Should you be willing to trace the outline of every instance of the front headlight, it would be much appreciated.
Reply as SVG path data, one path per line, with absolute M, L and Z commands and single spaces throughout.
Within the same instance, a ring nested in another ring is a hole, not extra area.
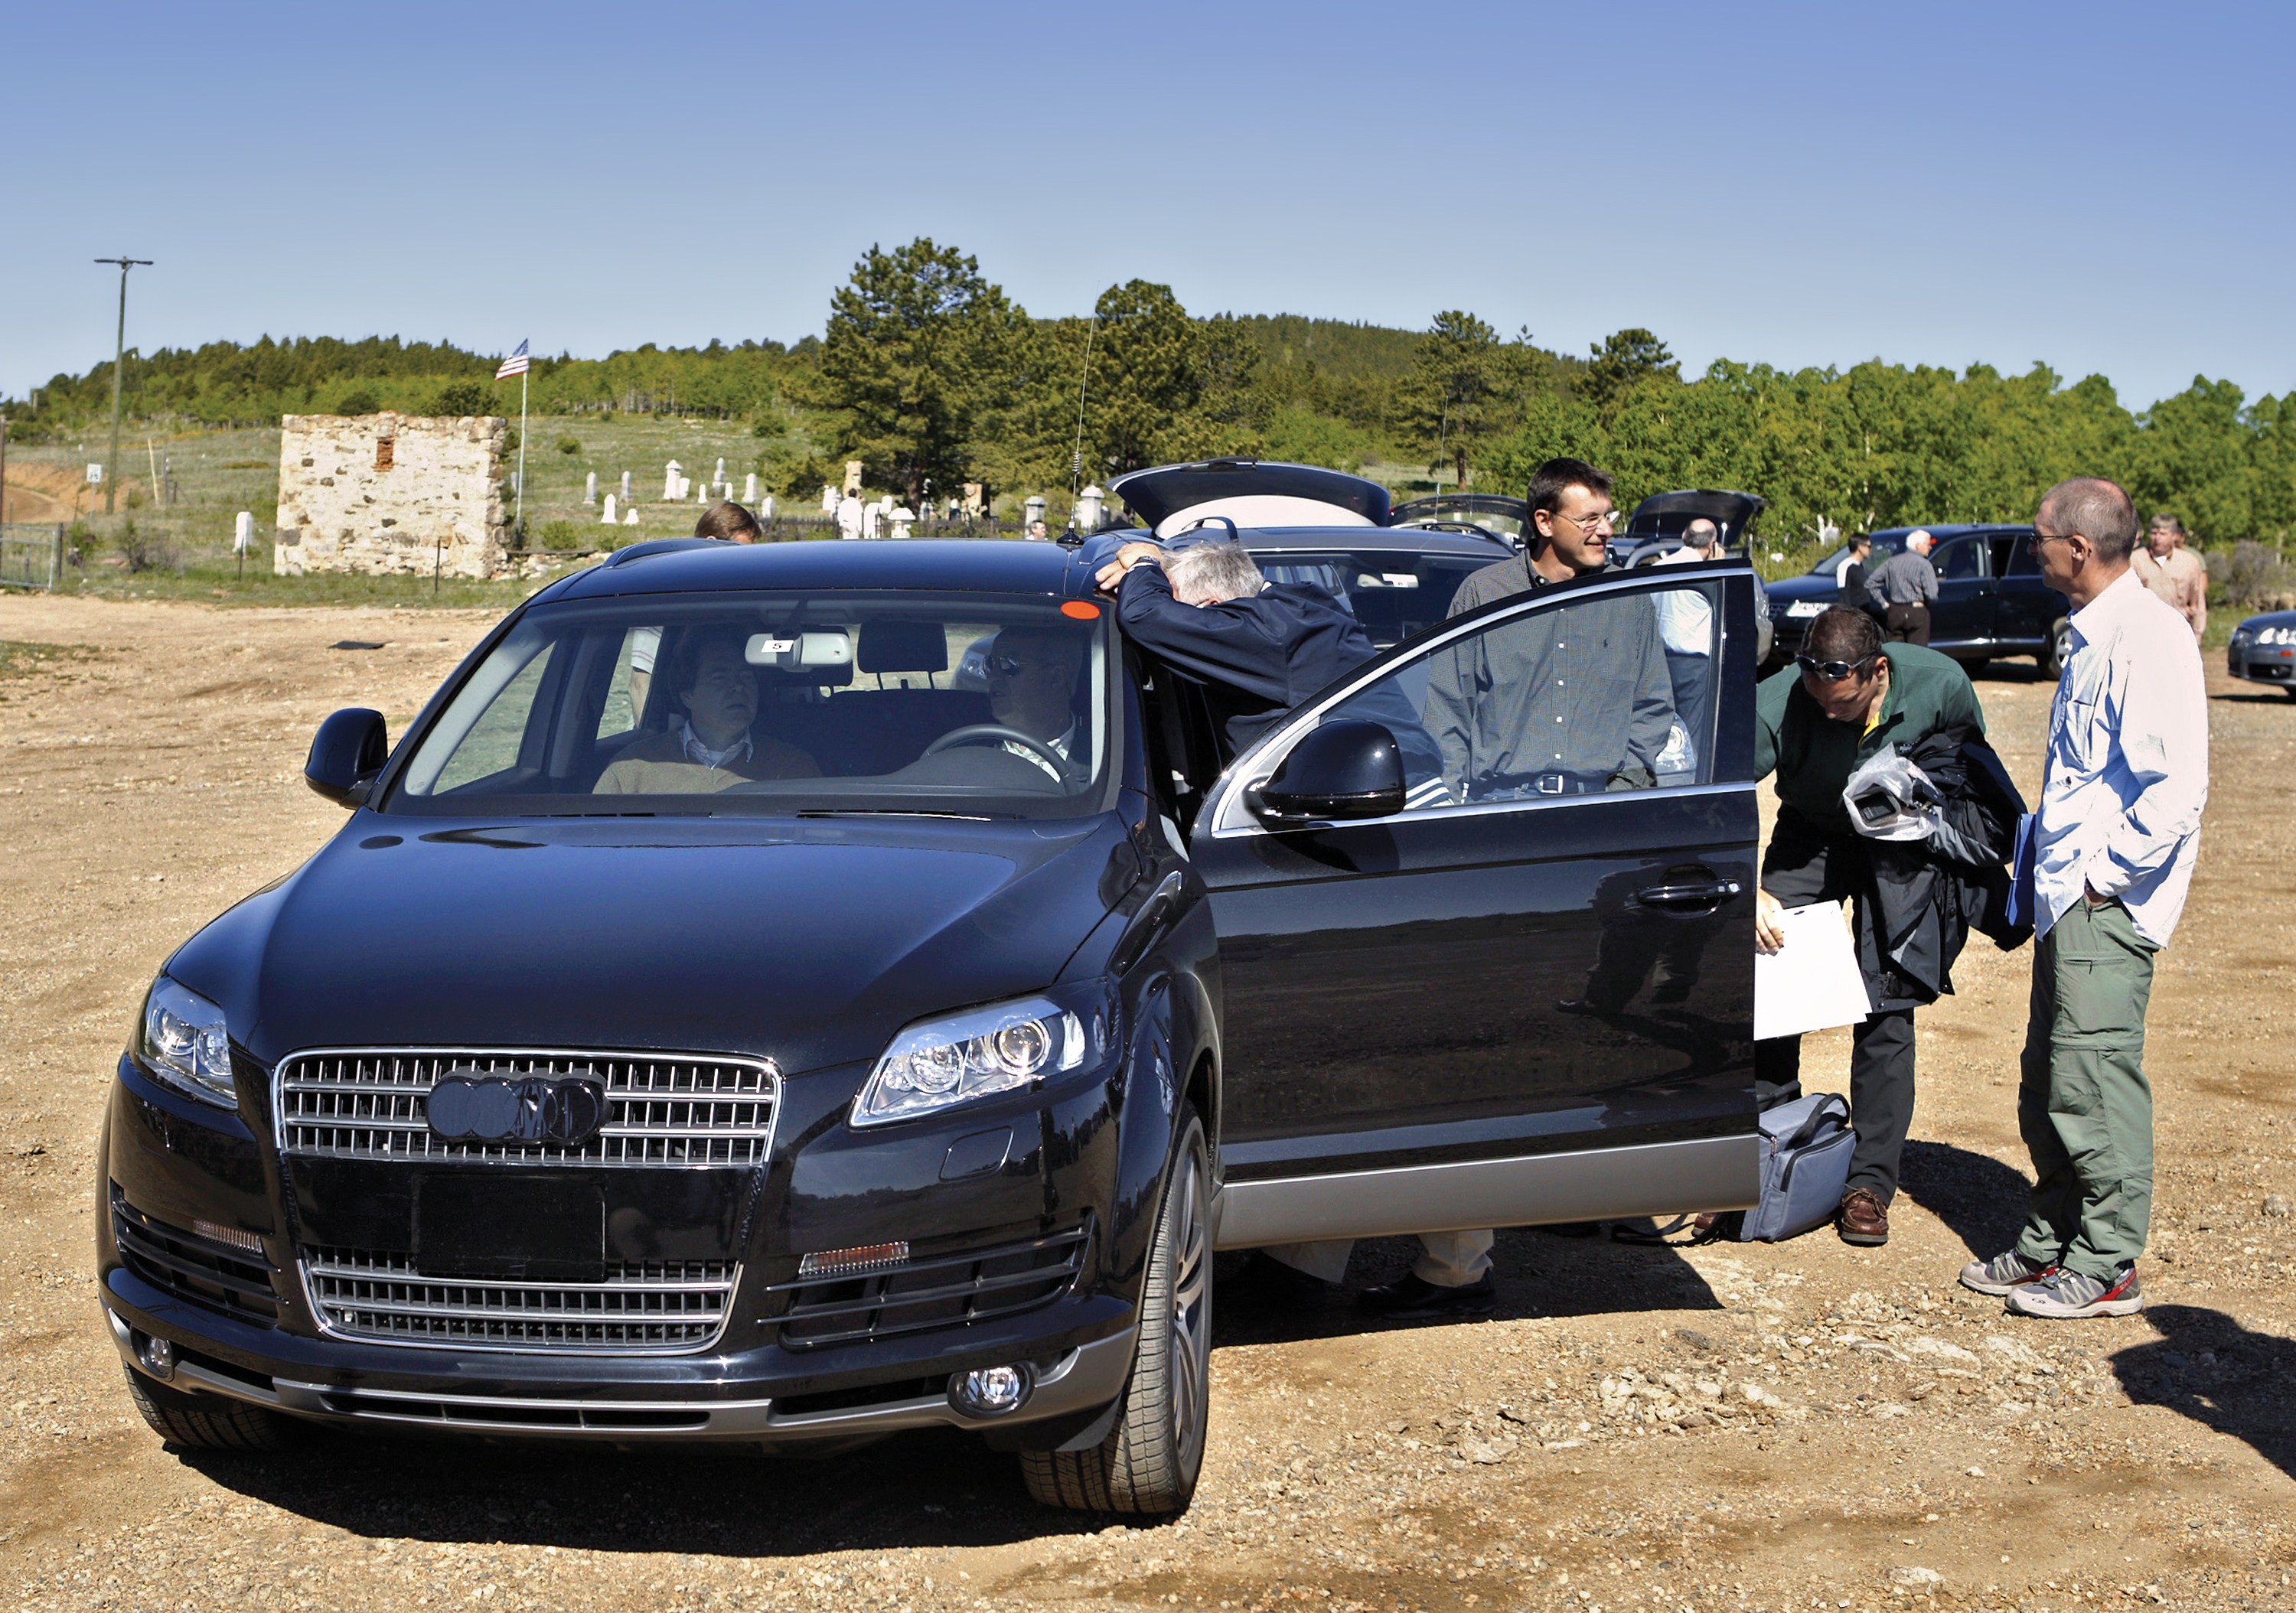
M 157 1078 L 200 1101 L 225 1108 L 236 1108 L 236 1093 L 231 1068 L 228 1034 L 223 1010 L 162 974 L 154 981 L 144 1004 L 137 1050 L 142 1061 Z
M 898 1034 L 882 1055 L 853 1106 L 850 1123 L 860 1127 L 911 1118 L 1028 1086 L 1037 1080 L 1097 1062 L 1108 1048 L 1111 1028 L 1104 994 L 1086 993 L 1068 1003 L 1037 995 L 960 1012 L 914 1025 Z
M 2296 627 L 2273 626 L 2263 628 L 2257 633 L 2255 642 L 2260 644 L 2273 646 L 2296 644 Z

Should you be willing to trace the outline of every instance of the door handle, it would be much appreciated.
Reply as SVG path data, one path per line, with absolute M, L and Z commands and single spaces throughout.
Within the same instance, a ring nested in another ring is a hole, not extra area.
M 1718 880 L 1705 881 L 1664 884 L 1644 888 L 1636 893 L 1636 902 L 1644 905 L 1687 910 L 1710 908 L 1742 893 L 1743 888 L 1742 882 L 1734 880 Z

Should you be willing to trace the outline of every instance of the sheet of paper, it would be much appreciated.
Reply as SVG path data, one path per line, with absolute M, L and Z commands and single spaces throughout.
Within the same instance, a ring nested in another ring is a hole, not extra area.
M 1784 911 L 1780 918 L 1786 942 L 1775 954 L 1757 953 L 1755 966 L 1755 1038 L 1762 1040 L 1859 1023 L 1872 1011 L 1850 931 L 1840 904 L 1822 903 Z

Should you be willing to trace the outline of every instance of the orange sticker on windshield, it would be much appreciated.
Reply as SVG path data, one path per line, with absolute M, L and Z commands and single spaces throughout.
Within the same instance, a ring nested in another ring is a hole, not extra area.
M 1061 611 L 1064 616 L 1079 620 L 1095 620 L 1101 613 L 1099 606 L 1091 602 L 1081 601 L 1067 601 L 1061 605 Z

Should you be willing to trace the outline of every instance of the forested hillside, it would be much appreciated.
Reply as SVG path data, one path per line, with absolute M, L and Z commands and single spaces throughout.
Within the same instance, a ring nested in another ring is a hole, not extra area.
M 1818 528 L 2023 517 L 2050 482 L 2079 471 L 2114 476 L 2148 509 L 2175 510 L 2205 545 L 2252 537 L 2280 544 L 2296 520 L 2296 394 L 2249 400 L 2232 383 L 2206 380 L 2140 413 L 2124 407 L 2105 379 L 1882 364 L 1793 371 L 1727 359 L 1688 378 L 1653 332 L 1622 330 L 1582 356 L 1555 353 L 1522 331 L 1507 339 L 1467 310 L 1439 311 L 1421 332 L 1285 315 L 1193 315 L 1165 286 L 1136 280 L 1108 290 L 1087 318 L 1034 319 L 956 249 L 923 240 L 866 255 L 832 295 L 822 338 L 536 358 L 530 406 L 543 416 L 625 412 L 741 421 L 754 434 L 757 469 L 783 494 L 807 495 L 860 458 L 871 484 L 913 499 L 975 479 L 1013 497 L 1182 458 L 1234 453 L 1365 469 L 1398 482 L 1519 490 L 1538 461 L 1556 452 L 1588 456 L 1615 471 L 1623 502 L 1674 486 L 1730 486 L 1767 495 L 1766 543 L 1790 551 L 1816 541 Z M 516 413 L 517 382 L 492 380 L 497 357 L 417 340 L 270 340 L 130 355 L 124 383 L 137 420 L 183 427 L 269 422 L 286 413 Z M 104 363 L 4 404 L 15 438 L 35 440 L 86 430 L 109 411 L 111 366 Z

